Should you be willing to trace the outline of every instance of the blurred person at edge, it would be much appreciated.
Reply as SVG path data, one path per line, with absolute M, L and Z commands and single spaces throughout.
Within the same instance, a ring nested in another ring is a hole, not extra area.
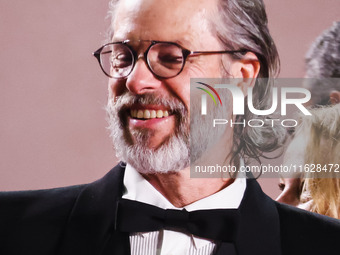
M 111 133 L 118 157 L 123 161 L 101 179 L 93 183 L 50 190 L 0 193 L 0 254 L 83 254 L 120 255 L 124 254 L 229 255 L 302 255 L 337 254 L 340 221 L 285 205 L 274 201 L 264 194 L 254 178 L 190 178 L 190 160 L 203 160 L 205 156 L 222 164 L 240 167 L 243 159 L 257 158 L 264 152 L 271 151 L 281 145 L 285 136 L 281 129 L 268 127 L 258 129 L 224 126 L 211 132 L 211 126 L 206 127 L 201 122 L 199 113 L 190 112 L 190 77 L 211 78 L 233 77 L 242 79 L 237 85 L 246 93 L 248 87 L 254 86 L 253 101 L 257 109 L 267 109 L 273 83 L 256 78 L 276 77 L 279 66 L 277 50 L 268 30 L 266 14 L 262 0 L 181 0 L 171 1 L 159 0 L 119 0 L 111 3 L 110 12 L 112 19 L 110 30 L 110 43 L 98 49 L 95 54 L 109 80 L 108 116 Z M 222 111 L 223 115 L 232 118 L 230 93 L 223 95 L 226 105 L 210 115 L 214 116 Z M 237 121 L 254 117 L 248 109 L 245 115 L 235 116 Z M 212 146 L 218 153 L 210 153 Z M 211 144 L 211 139 L 219 142 Z
M 323 105 L 336 104 L 340 103 L 340 22 L 334 22 L 332 26 L 315 39 L 310 48 L 307 52 L 305 58 L 306 73 L 304 86 L 311 92 L 311 100 L 307 103 L 311 107 Z M 297 178 L 280 178 L 279 189 L 283 191 L 276 200 L 280 202 L 299 207 L 301 194 L 303 185 L 303 180 L 297 176 Z M 293 155 L 287 155 L 287 158 L 291 159 Z M 300 157 L 301 160 L 303 158 L 299 154 L 295 157 Z
M 301 165 L 305 164 L 311 167 L 320 165 L 319 170 L 311 171 L 306 172 L 302 182 L 299 182 L 300 187 L 295 187 L 303 192 L 295 196 L 300 198 L 299 202 L 293 201 L 295 205 L 306 210 L 340 219 L 340 125 L 340 104 L 335 105 L 325 106 L 311 109 L 312 116 L 305 116 L 301 117 L 300 125 L 296 131 L 296 134 L 287 149 L 284 160 L 285 164 L 294 164 Z

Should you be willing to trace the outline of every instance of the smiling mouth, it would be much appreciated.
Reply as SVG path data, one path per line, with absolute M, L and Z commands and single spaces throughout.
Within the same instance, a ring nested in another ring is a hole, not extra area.
M 158 119 L 165 118 L 171 115 L 171 112 L 167 110 L 163 110 L 145 109 L 130 109 L 130 117 L 134 119 L 146 120 L 151 119 Z

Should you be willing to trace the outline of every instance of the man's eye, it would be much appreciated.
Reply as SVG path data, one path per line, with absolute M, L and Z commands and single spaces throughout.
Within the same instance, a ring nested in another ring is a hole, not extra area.
M 182 66 L 183 61 L 183 57 L 181 56 L 169 54 L 165 54 L 161 55 L 158 55 L 157 62 L 164 68 L 171 70 L 177 70 L 181 68 Z
M 178 56 L 167 54 L 163 55 L 160 55 L 158 56 L 159 62 L 163 63 L 167 64 L 165 63 L 174 64 L 181 64 L 183 60 L 183 57 L 182 56 Z
M 131 65 L 132 59 L 131 60 L 131 55 L 126 54 L 122 53 L 114 55 L 111 58 L 111 63 L 113 67 L 118 68 L 123 68 Z

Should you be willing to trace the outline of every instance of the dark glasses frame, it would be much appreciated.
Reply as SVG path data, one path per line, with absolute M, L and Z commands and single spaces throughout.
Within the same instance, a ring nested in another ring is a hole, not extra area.
M 173 42 L 166 41 L 148 40 L 135 40 L 138 42 L 150 42 L 150 44 L 146 50 L 143 54 L 145 60 L 148 68 L 154 76 L 161 79 L 165 79 L 172 78 L 180 74 L 184 68 L 187 58 L 193 56 L 205 55 L 220 54 L 231 54 L 240 53 L 245 54 L 248 50 L 236 50 L 214 51 L 192 51 L 185 48 L 177 43 Z M 133 41 L 131 40 L 124 40 L 126 41 L 113 42 L 105 44 L 94 52 L 93 53 L 94 57 L 98 60 L 100 66 L 105 75 L 109 77 L 109 78 L 122 79 L 126 78 L 131 73 L 135 66 L 138 55 L 136 51 L 128 43 Z M 157 74 L 152 70 L 148 57 L 147 57 L 151 47 L 160 43 L 164 43 L 174 45 L 180 49 L 181 49 L 183 57 L 183 61 L 181 69 L 175 74 L 171 76 L 161 76 Z M 114 45 L 117 44 L 122 44 L 126 46 L 130 51 L 133 57 L 131 69 L 129 73 L 124 76 L 120 77 L 114 77 L 105 71 L 102 65 L 101 60 L 101 56 L 103 49 L 109 45 Z

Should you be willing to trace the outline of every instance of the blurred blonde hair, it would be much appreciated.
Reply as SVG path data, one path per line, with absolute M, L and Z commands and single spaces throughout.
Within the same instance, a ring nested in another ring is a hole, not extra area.
M 311 110 L 312 116 L 306 116 L 302 118 L 302 124 L 300 129 L 307 137 L 307 142 L 304 160 L 305 164 L 319 164 L 325 171 L 327 168 L 327 176 L 324 171 L 318 172 L 307 172 L 305 175 L 305 180 L 302 192 L 302 200 L 307 198 L 313 200 L 311 201 L 309 210 L 321 214 L 336 218 L 340 218 L 340 183 L 339 172 L 338 174 L 334 172 L 334 165 L 330 174 L 331 166 L 328 164 L 340 164 L 340 105 L 322 107 Z

